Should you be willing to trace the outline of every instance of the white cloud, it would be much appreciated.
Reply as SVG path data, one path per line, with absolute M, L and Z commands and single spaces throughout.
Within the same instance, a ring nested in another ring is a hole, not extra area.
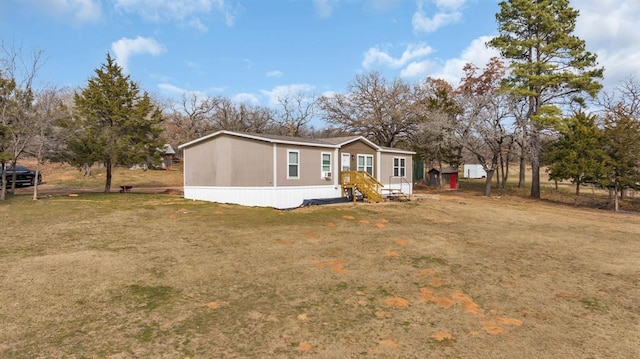
M 99 21 L 102 17 L 102 12 L 100 0 L 28 0 L 35 8 L 38 8 L 49 14 L 62 20 L 72 19 L 72 22 L 77 24 L 84 23 L 94 23 Z
M 423 77 L 427 74 L 433 70 L 436 64 L 431 61 L 422 61 L 420 62 L 412 62 L 405 68 L 400 72 L 400 77 L 411 78 Z
M 417 59 L 422 59 L 434 52 L 432 48 L 422 43 L 412 44 L 408 45 L 399 58 L 395 58 L 384 51 L 377 47 L 370 48 L 364 55 L 364 58 L 362 64 L 363 68 L 370 69 L 378 65 L 393 68 L 400 68 Z
M 128 72 L 128 61 L 131 55 L 148 54 L 155 56 L 157 56 L 166 51 L 164 47 L 152 38 L 146 38 L 139 36 L 135 39 L 123 38 L 111 44 L 111 48 L 115 55 L 117 63 L 122 67 L 125 72 Z
M 197 19 L 193 19 L 188 22 L 188 26 L 192 27 L 202 32 L 206 32 L 208 31 L 208 27 L 201 22 L 201 20 L 196 18 Z
M 161 83 L 157 85 L 158 88 L 164 92 L 173 95 L 181 95 L 189 92 L 188 90 L 181 88 L 172 84 L 166 83 Z
M 231 101 L 237 104 L 244 104 L 255 105 L 253 106 L 259 105 L 260 101 L 258 97 L 256 95 L 249 93 L 239 93 L 231 97 Z
M 327 18 L 331 16 L 335 5 L 336 5 L 337 1 L 335 0 L 313 0 L 314 4 L 317 14 L 322 18 Z
M 468 63 L 471 63 L 481 68 L 483 68 L 489 61 L 493 57 L 499 56 L 499 52 L 492 48 L 487 48 L 486 43 L 493 38 L 489 36 L 483 36 L 473 40 L 469 46 L 464 50 L 462 52 L 459 57 L 446 60 L 436 71 L 429 75 L 431 77 L 443 79 L 455 86 L 457 86 L 464 75 L 463 67 Z
M 640 3 L 636 0 L 583 0 L 575 3 L 574 7 L 580 11 L 576 26 L 576 35 L 586 41 L 587 50 L 597 54 L 599 65 L 605 67 L 605 89 L 613 87 L 630 76 L 640 77 L 640 49 L 638 45 L 640 41 Z
M 277 86 L 270 91 L 266 90 L 261 90 L 262 94 L 267 97 L 269 106 L 275 106 L 279 103 L 278 99 L 297 95 L 298 94 L 311 93 L 315 91 L 316 87 L 312 85 L 306 84 L 292 84 L 290 85 L 285 85 Z
M 266 77 L 282 77 L 284 75 L 283 72 L 282 72 L 278 70 L 272 70 L 274 71 L 270 71 L 265 74 Z
M 459 22 L 462 18 L 462 14 L 459 10 L 465 5 L 466 0 L 432 0 L 435 4 L 437 11 L 431 17 L 427 16 L 424 9 L 426 0 L 417 0 L 417 9 L 412 18 L 412 24 L 415 32 L 433 32 L 444 26 L 452 23 Z
M 115 8 L 128 13 L 135 13 L 139 15 L 143 18 L 152 21 L 186 21 L 187 25 L 194 27 L 202 31 L 206 31 L 207 27 L 202 22 L 199 16 L 209 14 L 215 11 L 219 12 L 224 16 L 225 24 L 232 27 L 236 19 L 233 9 L 223 0 L 115 0 Z

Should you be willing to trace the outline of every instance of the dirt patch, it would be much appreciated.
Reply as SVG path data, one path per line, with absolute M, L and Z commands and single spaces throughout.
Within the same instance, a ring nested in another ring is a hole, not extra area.
M 396 349 L 400 348 L 400 344 L 395 341 L 391 339 L 386 338 L 384 339 L 379 340 L 379 345 L 384 347 Z
M 214 302 L 210 302 L 206 303 L 206 307 L 213 309 L 217 309 L 229 305 L 229 302 L 225 301 L 212 301 Z
M 450 332 L 446 331 L 440 331 L 433 333 L 431 336 L 431 338 L 437 341 L 453 340 L 453 336 Z
M 407 246 L 409 242 L 408 240 L 404 239 L 398 239 L 397 241 L 396 239 L 396 244 L 400 246 Z
M 407 307 L 411 304 L 410 303 L 407 299 L 399 297 L 389 297 L 384 299 L 384 304 L 389 307 L 402 308 Z
M 297 348 L 298 351 L 306 352 L 312 350 L 312 348 L 313 348 L 311 344 L 307 342 L 300 342 Z
M 345 274 L 348 272 L 347 271 L 344 267 L 344 260 L 340 259 L 335 259 L 337 260 L 320 261 L 315 263 L 314 266 L 318 268 L 330 268 L 334 273 L 341 274 Z

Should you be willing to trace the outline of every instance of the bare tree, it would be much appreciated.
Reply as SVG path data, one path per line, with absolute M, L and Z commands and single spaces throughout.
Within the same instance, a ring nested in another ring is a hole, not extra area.
M 324 96 L 320 98 L 319 105 L 327 122 L 341 128 L 347 132 L 365 136 L 380 145 L 392 147 L 402 141 L 407 141 L 417 128 L 418 116 L 413 108 L 414 94 L 410 85 L 398 78 L 389 84 L 379 72 L 371 72 L 357 76 L 354 81 L 349 84 L 347 94 L 338 94 L 334 96 Z
M 34 98 L 33 83 L 39 70 L 43 64 L 43 50 L 33 51 L 29 59 L 25 60 L 21 48 L 14 45 L 7 45 L 2 43 L 0 47 L 0 74 L 2 78 L 2 96 L 0 112 L 0 125 L 2 133 L 0 150 L 3 154 L 0 159 L 0 164 L 4 169 L 8 162 L 15 167 L 19 158 L 31 143 L 34 136 L 34 132 L 32 124 L 33 116 L 33 102 Z M 3 180 L 1 189 L 0 200 L 5 198 L 7 180 Z M 12 181 L 11 192 L 15 192 L 16 178 L 16 171 L 14 171 Z
M 468 64 L 464 67 L 465 75 L 461 84 L 457 91 L 459 104 L 464 111 L 458 118 L 456 129 L 457 138 L 465 149 L 473 154 L 480 163 L 487 174 L 485 186 L 485 196 L 490 196 L 492 178 L 505 157 L 509 155 L 508 151 L 511 141 L 511 134 L 508 121 L 512 121 L 512 99 L 508 95 L 500 93 L 500 83 L 505 72 L 505 67 L 501 61 L 493 57 L 480 74 L 480 69 L 474 65 Z M 501 176 L 497 175 L 498 182 Z
M 212 117 L 212 122 L 214 130 L 226 130 L 257 133 L 273 133 L 277 132 L 274 123 L 272 110 L 264 107 L 247 105 L 248 104 L 237 104 L 226 98 L 222 98 L 217 101 Z
M 50 87 L 43 90 L 35 95 L 35 102 L 33 108 L 32 128 L 34 132 L 33 153 L 36 159 L 36 174 L 33 189 L 33 200 L 37 200 L 38 196 L 38 188 L 39 184 L 37 178 L 39 177 L 41 164 L 44 159 L 57 152 L 59 148 L 63 145 L 65 139 L 64 132 L 58 123 L 65 118 L 71 118 L 71 107 L 65 104 L 65 99 L 71 98 L 71 92 L 66 90 L 60 90 L 54 87 Z
M 277 98 L 278 106 L 275 114 L 276 118 L 276 123 L 287 130 L 289 136 L 298 137 L 308 134 L 310 121 L 318 114 L 318 98 L 316 94 L 303 91 L 302 92 L 290 93 Z

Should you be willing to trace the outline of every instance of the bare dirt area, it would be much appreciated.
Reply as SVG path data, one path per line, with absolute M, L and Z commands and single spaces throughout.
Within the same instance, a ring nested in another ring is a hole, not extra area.
M 4 237 L 0 238 L 0 313 L 0 358 L 293 358 L 632 358 L 640 356 L 640 224 L 637 216 L 512 197 L 486 198 L 461 192 L 447 192 L 404 203 L 317 206 L 285 211 L 188 201 L 175 194 L 131 193 L 124 195 L 79 192 L 78 196 L 52 196 L 33 202 L 26 196 L 14 196 L 0 206 Z

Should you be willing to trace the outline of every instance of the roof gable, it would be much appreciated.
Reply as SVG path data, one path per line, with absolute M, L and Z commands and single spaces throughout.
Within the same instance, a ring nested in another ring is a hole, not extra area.
M 341 147 L 357 141 L 361 141 L 378 151 L 385 152 L 411 154 L 416 152 L 379 146 L 362 136 L 349 136 L 329 138 L 321 138 L 315 139 L 265 134 L 250 133 L 222 130 L 210 134 L 180 145 L 177 147 L 181 149 L 192 146 L 204 141 L 223 135 L 227 135 L 237 137 L 272 143 L 329 148 L 341 148 Z

